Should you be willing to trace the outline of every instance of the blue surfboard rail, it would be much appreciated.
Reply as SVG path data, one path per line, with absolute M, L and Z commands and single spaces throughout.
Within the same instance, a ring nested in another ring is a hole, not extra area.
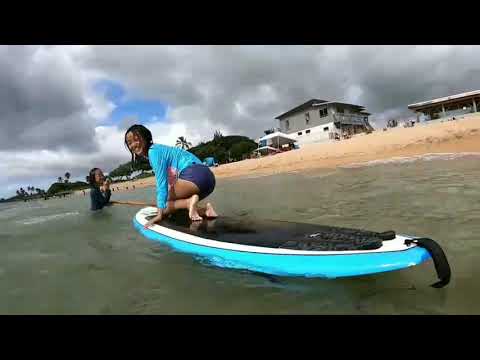
M 429 252 L 424 248 L 417 246 L 413 246 L 404 250 L 384 252 L 366 252 L 351 254 L 340 253 L 336 254 L 278 254 L 233 250 L 219 247 L 193 243 L 183 240 L 174 238 L 146 228 L 134 218 L 133 224 L 137 231 L 145 237 L 153 241 L 157 241 L 165 244 L 177 251 L 199 257 L 214 266 L 226 268 L 240 269 L 280 276 L 333 278 L 359 276 L 403 269 L 417 265 L 431 259 Z

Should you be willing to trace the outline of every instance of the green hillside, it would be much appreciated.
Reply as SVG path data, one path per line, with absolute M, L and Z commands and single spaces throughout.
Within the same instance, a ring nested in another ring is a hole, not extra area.
M 67 192 L 89 188 L 89 184 L 85 182 L 77 181 L 78 182 L 66 183 L 58 183 L 60 182 L 53 183 L 47 191 L 48 196 L 51 196 L 61 192 Z
M 212 140 L 208 142 L 200 144 L 187 150 L 198 156 L 202 161 L 207 157 L 214 157 L 217 161 L 220 164 L 229 162 L 229 160 L 234 161 L 238 161 L 243 159 L 249 155 L 258 145 L 252 140 L 244 136 L 232 135 L 234 136 L 217 136 Z

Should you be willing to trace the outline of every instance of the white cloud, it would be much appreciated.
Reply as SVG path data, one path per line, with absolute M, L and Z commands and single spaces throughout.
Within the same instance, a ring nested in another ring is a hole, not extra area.
M 215 131 L 219 131 L 224 135 L 232 135 L 229 125 L 222 123 L 215 123 L 210 120 L 206 111 L 199 106 L 185 106 L 167 111 L 166 121 L 155 124 L 149 124 L 155 140 L 170 145 L 174 145 L 178 136 L 183 136 L 195 146 L 201 141 L 206 141 L 212 139 Z M 169 134 L 163 137 L 155 136 L 155 134 Z
M 92 92 L 85 95 L 85 100 L 88 106 L 88 113 L 91 117 L 100 122 L 108 118 L 111 113 L 115 110 L 116 106 L 113 102 L 110 101 L 102 94 Z

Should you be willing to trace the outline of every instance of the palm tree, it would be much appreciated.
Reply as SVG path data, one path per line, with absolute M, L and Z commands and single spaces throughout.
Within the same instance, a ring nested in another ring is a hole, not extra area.
M 189 142 L 188 142 L 186 138 L 182 136 L 180 136 L 177 140 L 176 145 L 177 147 L 181 147 L 183 149 L 188 149 L 193 145 Z
M 221 139 L 223 136 L 221 132 L 217 130 L 216 132 L 215 130 L 214 136 L 214 140 Z
M 58 182 L 61 183 L 62 181 L 62 177 L 58 177 Z
M 65 182 L 66 183 L 70 182 L 69 181 L 69 179 L 71 175 L 69 172 L 66 172 L 64 175 L 66 179 Z
M 215 130 L 213 141 L 214 144 L 218 144 L 223 137 L 222 133 L 221 132 L 217 130 L 216 132 Z

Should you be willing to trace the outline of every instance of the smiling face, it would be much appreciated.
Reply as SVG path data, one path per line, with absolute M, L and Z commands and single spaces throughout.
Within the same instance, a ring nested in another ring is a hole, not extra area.
M 100 187 L 104 182 L 105 178 L 103 173 L 100 169 L 96 169 L 98 170 L 95 170 L 95 181 Z
M 135 132 L 128 132 L 126 136 L 126 142 L 129 149 L 133 153 L 138 156 L 146 156 L 146 145 L 144 139 Z

